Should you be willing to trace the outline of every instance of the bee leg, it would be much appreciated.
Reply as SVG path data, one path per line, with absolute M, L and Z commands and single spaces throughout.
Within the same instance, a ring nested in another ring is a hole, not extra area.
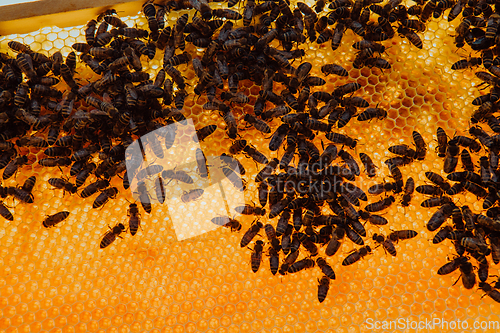
M 457 282 L 461 279 L 462 275 L 462 273 L 459 277 L 452 286 L 455 286 L 453 285 L 457 284 Z

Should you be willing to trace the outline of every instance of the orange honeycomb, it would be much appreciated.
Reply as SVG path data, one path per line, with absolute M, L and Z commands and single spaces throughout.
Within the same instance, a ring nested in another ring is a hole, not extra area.
M 34 174 L 37 178 L 33 205 L 5 200 L 14 215 L 14 221 L 0 220 L 0 332 L 274 332 L 385 332 L 389 329 L 371 329 L 368 323 L 399 320 L 430 321 L 436 318 L 450 322 L 467 321 L 470 328 L 473 322 L 499 321 L 500 305 L 476 289 L 466 290 L 460 282 L 453 286 L 460 273 L 439 276 L 435 273 L 455 252 L 449 240 L 434 246 L 425 225 L 435 210 L 421 208 L 420 204 L 426 197 L 415 192 L 410 207 L 393 206 L 383 214 L 391 222 L 382 228 L 366 224 L 368 236 L 381 232 L 387 235 L 391 230 L 410 229 L 418 231 L 418 237 L 397 243 L 397 257 L 386 255 L 381 247 L 351 267 L 340 263 L 355 246 L 345 240 L 337 256 L 327 258 L 338 278 L 332 281 L 327 299 L 321 305 L 317 299 L 317 287 L 321 272 L 318 267 L 285 276 L 271 275 L 266 255 L 258 273 L 251 273 L 249 250 L 238 246 L 242 235 L 252 222 L 252 218 L 242 218 L 243 230 L 239 233 L 222 228 L 178 242 L 165 205 L 154 204 L 152 214 L 142 213 L 142 227 L 134 237 L 128 233 L 104 250 L 98 249 L 101 238 L 110 226 L 127 222 L 127 209 L 132 197 L 117 178 L 112 185 L 120 189 L 119 196 L 100 209 L 92 209 L 93 198 L 84 199 L 52 189 L 47 180 L 61 175 L 61 171 L 32 164 L 5 182 L 2 186 L 15 186 Z M 413 129 L 422 134 L 429 148 L 426 159 L 401 168 L 404 178 L 413 177 L 419 186 L 427 181 L 423 172 L 432 171 L 442 174 L 442 160 L 435 154 L 437 126 L 444 128 L 449 136 L 466 133 L 473 110 L 471 100 L 480 95 L 473 70 L 451 71 L 451 65 L 469 54 L 469 50 L 456 50 L 452 38 L 460 18 L 449 24 L 445 16 L 437 20 L 431 19 L 422 37 L 423 49 L 419 50 L 398 35 L 385 43 L 387 50 L 382 56 L 392 64 L 392 69 L 353 68 L 354 50 L 351 46 L 359 38 L 348 29 L 338 50 L 332 51 L 329 44 L 303 43 L 307 55 L 301 60 L 313 63 L 312 75 L 323 76 L 319 69 L 324 63 L 335 62 L 348 70 L 349 77 L 327 76 L 327 85 L 316 89 L 333 90 L 336 86 L 350 82 L 359 82 L 363 88 L 354 94 L 365 98 L 373 108 L 377 104 L 388 111 L 387 119 L 368 122 L 351 121 L 349 125 L 338 131 L 359 139 L 355 152 L 366 152 L 378 167 L 376 179 L 369 179 L 363 173 L 356 184 L 366 191 L 368 187 L 387 178 L 389 173 L 382 161 L 392 155 L 386 150 L 389 146 L 402 143 L 410 144 Z M 84 42 L 83 26 L 66 28 L 48 27 L 28 34 L 0 37 L 0 52 L 9 52 L 7 41 L 16 40 L 30 45 L 32 50 L 50 54 L 60 49 L 65 57 L 75 42 Z M 231 143 L 218 116 L 202 109 L 207 98 L 190 94 L 186 101 L 186 112 L 198 128 L 216 122 L 219 128 L 210 138 L 200 144 L 206 155 L 221 155 Z M 243 177 L 247 183 L 246 200 L 257 202 L 257 185 L 252 181 L 259 169 L 251 160 L 239 157 L 247 172 Z M 270 158 L 281 157 L 282 152 L 269 152 L 266 136 L 250 128 L 239 133 Z M 42 228 L 44 217 L 62 210 L 71 211 L 69 218 L 55 228 Z M 471 194 L 456 196 L 460 203 L 469 205 L 475 214 L 482 211 L 481 203 Z M 191 66 L 181 65 L 180 69 L 191 84 L 187 92 L 191 92 L 197 80 Z M 79 62 L 76 77 L 82 81 L 96 79 L 94 74 Z M 161 53 L 153 60 L 143 63 L 153 75 L 161 67 Z M 254 102 L 261 87 L 243 86 L 241 90 Z M 253 110 L 251 105 L 237 106 L 232 109 L 236 117 Z M 129 26 L 146 24 L 144 18 L 137 16 L 126 19 Z M 169 14 L 170 24 L 180 15 L 195 12 L 186 10 Z M 427 330 L 433 332 L 461 331 L 447 326 Z M 187 52 L 202 54 L 188 43 Z M 490 275 L 498 274 L 496 266 L 490 266 Z M 473 332 L 495 332 L 495 329 L 477 330 Z M 413 331 L 395 327 L 394 332 Z M 279 123 L 275 120 L 271 124 L 275 129 Z M 322 135 L 314 143 L 321 145 Z

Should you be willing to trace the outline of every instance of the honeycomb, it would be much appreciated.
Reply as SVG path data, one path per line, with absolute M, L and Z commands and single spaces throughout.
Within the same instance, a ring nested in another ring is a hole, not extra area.
M 178 241 L 166 205 L 154 204 L 152 214 L 142 213 L 142 224 L 136 236 L 126 234 L 104 250 L 99 250 L 99 242 L 110 226 L 127 222 L 127 209 L 133 198 L 117 178 L 112 185 L 120 189 L 119 195 L 100 209 L 92 209 L 92 201 L 52 189 L 47 180 L 64 174 L 56 168 L 50 169 L 35 164 L 24 168 L 2 186 L 15 186 L 34 174 L 37 178 L 33 204 L 22 204 L 8 199 L 4 202 L 14 214 L 14 221 L 0 220 L 0 332 L 264 332 L 356 332 L 389 331 L 371 329 L 367 322 L 399 320 L 419 321 L 434 320 L 480 322 L 499 321 L 500 305 L 476 289 L 466 290 L 460 282 L 453 286 L 459 272 L 439 277 L 436 273 L 454 251 L 450 242 L 432 245 L 432 234 L 424 226 L 435 210 L 419 207 L 425 196 L 415 193 L 409 207 L 394 205 L 383 214 L 391 223 L 383 228 L 366 224 L 368 235 L 402 229 L 418 230 L 418 237 L 397 243 L 397 257 L 388 256 L 381 247 L 354 265 L 342 266 L 341 261 L 355 247 L 345 240 L 338 256 L 328 258 L 338 277 L 330 283 L 328 298 L 320 304 L 317 299 L 317 284 L 321 273 L 318 267 L 285 276 L 271 275 L 266 257 L 258 273 L 251 273 L 249 250 L 238 246 L 242 234 L 219 228 L 197 237 Z M 335 62 L 348 70 L 349 76 L 345 78 L 329 75 L 323 90 L 329 91 L 347 82 L 359 82 L 363 87 L 354 94 L 365 98 L 371 106 L 377 105 L 389 111 L 386 119 L 362 123 L 354 120 L 340 132 L 359 139 L 355 152 L 364 152 L 371 156 L 378 168 L 376 178 L 370 179 L 362 173 L 356 185 L 364 189 L 387 178 L 389 173 L 382 161 L 392 155 L 386 150 L 390 145 L 410 143 L 413 130 L 422 134 L 429 148 L 426 159 L 401 168 L 405 178 L 412 176 L 418 185 L 427 183 L 424 172 L 433 171 L 442 175 L 442 160 L 435 155 L 437 126 L 445 129 L 448 135 L 466 134 L 473 108 L 470 101 L 482 93 L 475 87 L 481 83 L 474 75 L 474 70 L 451 71 L 451 65 L 469 54 L 467 50 L 457 50 L 452 37 L 459 19 L 449 24 L 445 15 L 438 20 L 431 19 L 425 32 L 420 34 L 424 47 L 420 51 L 398 35 L 385 43 L 387 50 L 383 57 L 391 63 L 393 69 L 353 68 L 354 52 L 350 44 L 360 39 L 349 30 L 345 34 L 340 48 L 335 51 L 325 44 L 305 43 L 306 55 L 302 60 L 313 63 L 312 74 L 323 77 L 319 69 L 324 63 Z M 29 45 L 33 50 L 51 54 L 59 49 L 66 57 L 75 42 L 84 42 L 83 26 L 67 28 L 47 27 L 29 34 L 0 37 L 0 51 L 11 53 L 7 46 L 7 41 L 16 40 Z M 216 122 L 219 128 L 209 139 L 200 144 L 206 155 L 221 155 L 231 143 L 224 131 L 225 126 L 220 118 L 202 110 L 207 98 L 190 95 L 186 100 L 185 107 L 196 127 Z M 260 169 L 249 159 L 239 158 L 248 173 L 243 178 L 247 181 L 246 202 L 258 202 L 253 177 Z M 269 152 L 265 135 L 248 128 L 239 134 L 269 157 L 280 157 L 282 152 Z M 238 117 L 251 110 L 261 87 L 247 84 L 240 88 L 250 99 L 250 105 L 234 106 L 233 113 Z M 45 229 L 41 225 L 45 217 L 63 210 L 71 211 L 69 218 L 55 228 Z M 459 196 L 460 204 L 468 204 L 474 212 L 482 212 L 482 206 L 471 193 Z M 93 81 L 97 77 L 79 62 L 77 69 L 77 79 Z M 161 66 L 161 55 L 143 64 L 154 74 Z M 180 69 L 194 88 L 195 76 L 191 66 L 181 65 Z M 144 17 L 127 17 L 128 26 L 145 26 Z M 171 12 L 168 18 L 172 24 L 183 12 L 192 15 L 193 11 Z M 427 331 L 444 332 L 460 330 L 445 325 Z M 248 229 L 253 219 L 242 217 L 243 231 Z M 188 43 L 186 50 L 194 54 L 201 52 Z M 491 266 L 490 275 L 498 274 L 496 266 Z M 495 332 L 495 328 L 471 331 Z M 412 331 L 395 327 L 394 332 Z M 277 128 L 277 120 L 270 124 Z

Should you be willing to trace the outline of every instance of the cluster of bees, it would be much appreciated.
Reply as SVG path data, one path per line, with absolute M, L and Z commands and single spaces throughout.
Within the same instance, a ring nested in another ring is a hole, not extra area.
M 421 204 L 426 207 L 440 206 L 439 210 L 433 215 L 426 227 L 432 232 L 440 228 L 433 239 L 433 243 L 439 243 L 446 239 L 452 240 L 457 253 L 456 257 L 439 269 L 438 275 L 449 274 L 459 269 L 464 287 L 471 290 L 476 284 L 476 277 L 467 254 L 474 258 L 478 264 L 479 288 L 496 301 L 500 303 L 499 280 L 493 285 L 487 283 L 489 266 L 488 256 L 497 265 L 500 261 L 500 243 L 498 238 L 500 229 L 498 201 L 498 155 L 500 151 L 500 119 L 495 115 L 498 111 L 500 68 L 499 52 L 497 47 L 500 18 L 496 4 L 477 1 L 456 1 L 451 8 L 448 17 L 450 22 L 462 13 L 462 19 L 456 29 L 455 42 L 457 47 L 462 48 L 467 44 L 478 56 L 470 56 L 453 64 L 451 68 L 455 70 L 483 67 L 474 73 L 483 83 L 478 86 L 489 86 L 490 90 L 473 100 L 472 104 L 478 107 L 470 117 L 470 127 L 468 131 L 471 136 L 455 136 L 450 141 L 442 128 L 437 129 L 438 156 L 444 158 L 443 171 L 448 174 L 447 179 L 456 183 L 451 185 L 440 176 L 432 175 L 428 178 L 437 185 L 418 189 L 422 193 L 435 196 Z M 482 201 L 482 208 L 486 210 L 486 214 L 474 214 L 468 206 L 457 207 L 450 197 L 463 191 L 471 192 Z M 456 171 L 459 158 L 462 163 L 463 171 Z M 452 224 L 441 227 L 451 216 Z M 486 124 L 487 130 L 482 129 Z
M 357 52 L 352 67 L 392 68 L 381 56 L 385 49 L 383 42 L 399 34 L 417 48 L 423 48 L 418 32 L 424 31 L 431 16 L 438 18 L 450 7 L 449 21 L 464 11 L 464 19 L 457 29 L 457 47 L 463 39 L 476 50 L 484 50 L 481 58 L 469 58 L 453 65 L 454 70 L 482 64 L 492 73 L 480 72 L 476 76 L 492 86 L 491 93 L 472 102 L 480 108 L 472 117 L 473 123 L 486 122 L 495 133 L 500 133 L 500 122 L 493 114 L 497 110 L 499 70 L 493 57 L 499 16 L 484 2 L 420 1 L 408 8 L 398 0 L 391 0 L 381 6 L 381 0 L 337 0 L 333 2 L 318 0 L 313 8 L 299 1 L 294 9 L 286 0 L 257 2 L 246 0 L 242 13 L 231 9 L 239 1 L 229 0 L 227 9 L 212 9 L 205 0 L 171 1 L 159 5 L 148 0 L 142 7 L 148 29 L 127 26 L 111 8 L 85 26 L 85 43 L 75 43 L 65 60 L 60 51 L 48 56 L 16 41 L 7 43 L 16 56 L 0 53 L 0 167 L 5 168 L 2 179 L 9 179 L 21 167 L 31 162 L 30 155 L 22 154 L 27 149 L 42 149 L 46 156 L 37 162 L 44 167 L 70 168 L 68 177 L 52 178 L 47 182 L 55 188 L 86 198 L 98 193 L 92 208 L 100 208 L 120 192 L 110 185 L 113 177 L 122 177 L 125 190 L 137 174 L 126 174 L 125 151 L 136 139 L 164 126 L 185 120 L 183 108 L 189 88 L 177 66 L 185 64 L 193 67 L 196 77 L 193 93 L 208 98 L 202 109 L 218 113 L 226 125 L 226 135 L 233 140 L 228 156 L 243 155 L 264 166 L 255 178 L 260 206 L 246 205 L 235 209 L 240 214 L 277 219 L 276 223 L 255 221 L 241 239 L 240 247 L 248 247 L 263 228 L 270 246 L 258 238 L 252 248 L 251 265 L 253 272 L 259 271 L 264 253 L 268 254 L 271 274 L 292 274 L 318 265 L 324 275 L 318 281 L 318 301 L 324 301 L 335 273 L 327 260 L 337 253 L 345 236 L 360 247 L 341 260 L 343 267 L 354 264 L 380 246 L 393 257 L 397 254 L 396 243 L 417 236 L 415 230 L 397 230 L 386 234 L 376 233 L 371 236 L 372 245 L 365 245 L 366 231 L 360 219 L 376 226 L 388 225 L 389 221 L 377 213 L 398 202 L 403 208 L 410 205 L 414 190 L 433 196 L 421 204 L 425 207 L 440 207 L 427 224 L 429 231 L 437 231 L 434 244 L 449 238 L 454 242 L 458 256 L 440 269 L 438 274 L 448 274 L 460 268 L 463 285 L 470 290 L 477 282 L 467 253 L 479 262 L 479 287 L 496 301 L 500 302 L 499 284 L 488 285 L 488 254 L 496 265 L 500 259 L 497 195 L 498 142 L 477 125 L 469 133 L 488 149 L 489 156 L 480 157 L 480 174 L 475 174 L 471 154 L 481 151 L 481 145 L 472 138 L 457 135 L 449 141 L 443 130 L 438 129 L 439 156 L 445 158 L 444 171 L 455 185 L 451 185 L 436 173 L 425 173 L 433 185 L 416 186 L 413 178 L 404 179 L 400 168 L 425 158 L 427 146 L 419 132 L 413 132 L 413 148 L 408 145 L 391 146 L 388 150 L 395 155 L 385 161 L 393 181 L 369 187 L 368 194 L 385 196 L 359 209 L 355 208 L 368 200 L 367 194 L 353 183 L 361 172 L 357 158 L 350 153 L 357 145 L 357 139 L 331 130 L 346 127 L 354 117 L 358 122 L 387 118 L 387 110 L 372 106 L 361 97 L 351 95 L 362 87 L 356 81 L 338 86 L 330 93 L 320 89 L 327 81 L 310 73 L 313 66 L 308 62 L 293 64 L 306 53 L 298 45 L 308 42 L 322 44 L 329 42 L 333 51 L 340 47 L 345 30 L 350 29 L 361 39 L 352 45 Z M 128 222 L 111 227 L 101 239 L 100 248 L 106 248 L 128 230 L 134 236 L 140 227 L 141 216 L 137 203 L 131 203 L 128 209 Z M 269 159 L 254 146 L 239 136 L 240 120 L 264 134 L 271 134 L 269 150 L 275 152 L 286 146 L 280 158 Z M 458 208 L 449 197 L 466 189 L 484 200 L 488 215 L 473 214 L 467 206 Z M 251 113 L 236 118 L 230 106 L 249 103 L 249 97 L 240 91 L 240 83 L 244 79 L 262 87 Z M 36 178 L 30 178 L 21 187 L 0 187 L 1 198 L 12 196 L 23 203 L 32 203 Z M 143 70 L 141 58 L 154 59 L 159 51 L 164 64 L 153 79 Z M 101 78 L 83 85 L 75 75 L 78 59 Z M 224 167 L 224 175 L 234 184 L 240 184 L 245 170 L 236 159 L 237 165 Z M 173 144 L 176 131 L 170 131 L 151 145 L 156 156 Z M 183 14 L 172 26 L 166 26 L 165 17 L 171 10 L 196 9 L 196 15 Z M 323 75 L 349 76 L 345 68 L 332 63 L 321 66 Z M 62 211 L 45 218 L 42 225 L 48 228 L 63 222 L 71 213 Z M 239 232 L 242 228 L 240 222 L 229 217 L 216 217 L 213 222 Z M 375 177 L 376 165 L 366 153 L 358 153 L 368 177 Z M 139 185 L 140 203 L 147 214 L 153 210 L 147 192 Z M 201 177 L 208 177 L 205 155 L 198 148 L 197 163 Z M 216 124 L 197 129 L 197 140 L 204 140 L 217 130 Z M 163 178 L 188 181 L 180 171 L 164 170 Z M 196 189 L 182 195 L 182 202 L 197 200 L 204 190 Z M 186 42 L 204 50 L 200 56 L 187 53 Z M 9 221 L 15 218 L 4 204 L 0 204 L 0 214 Z M 323 137 L 330 142 L 321 152 L 314 142 Z M 161 180 L 157 195 L 159 203 L 164 201 L 165 192 Z M 61 79 L 69 88 L 64 93 L 54 88 Z M 466 172 L 455 172 L 459 154 Z M 269 122 L 281 122 L 274 131 Z M 442 226 L 451 216 L 454 224 Z M 149 174 L 154 165 L 141 170 Z M 298 154 L 296 166 L 290 165 Z M 326 206 L 333 214 L 324 214 Z M 92 182 L 79 191 L 93 177 Z

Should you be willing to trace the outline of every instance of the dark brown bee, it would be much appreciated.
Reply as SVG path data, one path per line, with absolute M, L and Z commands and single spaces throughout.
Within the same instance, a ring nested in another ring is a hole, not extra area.
M 398 187 L 396 183 L 382 183 L 380 184 L 376 184 L 369 187 L 368 192 L 368 193 L 377 195 L 382 193 L 392 191 L 396 191 Z
M 328 276 L 324 276 L 320 279 L 322 280 L 318 280 L 319 283 L 318 288 L 318 301 L 321 303 L 325 300 L 329 290 L 330 285 L 330 279 Z
M 277 250 L 272 247 L 269 250 L 269 260 L 271 273 L 275 276 L 278 271 L 279 267 L 279 255 Z M 299 251 L 294 251 L 297 252 Z
M 42 225 L 46 228 L 47 228 L 53 227 L 63 221 L 69 216 L 70 212 L 66 211 L 63 211 L 46 217 L 43 222 Z
M 265 122 L 263 120 L 259 119 L 254 116 L 250 114 L 246 114 L 244 117 L 244 121 L 245 121 L 251 124 L 258 130 L 263 133 L 271 133 L 271 129 L 269 125 Z
M 193 184 L 194 182 L 192 178 L 187 172 L 180 170 L 175 170 L 177 171 L 171 170 L 164 170 L 162 173 L 162 177 L 171 179 L 179 181 L 188 184 Z M 156 172 L 156 170 L 150 173 L 155 174 L 159 172 L 160 171 Z M 158 165 L 156 166 L 160 167 L 162 166 Z M 153 165 L 151 166 L 155 166 L 157 165 Z
M 38 161 L 39 164 L 46 167 L 66 166 L 72 165 L 71 164 L 72 162 L 70 158 L 43 158 Z
M 88 197 L 100 190 L 105 188 L 109 186 L 109 181 L 107 180 L 99 180 L 89 185 L 85 188 L 82 191 L 80 195 L 83 199 L 84 198 Z
M 489 217 L 481 214 L 478 214 L 476 219 L 477 223 L 478 224 L 489 229 L 496 231 L 500 231 L 500 222 Z
M 34 187 L 36 183 L 36 176 L 30 176 L 30 177 L 26 179 L 26 180 L 21 188 L 24 191 L 28 193 L 30 193 Z
M 274 158 L 257 174 L 257 175 L 255 179 L 256 182 L 260 182 L 264 180 L 271 175 L 274 170 L 275 170 L 279 163 L 278 159 Z
M 203 178 L 207 178 L 208 176 L 208 172 L 207 161 L 205 156 L 203 152 L 200 148 L 197 148 L 196 153 L 196 159 L 198 170 L 199 175 Z
M 380 244 L 383 246 L 384 250 L 388 252 L 390 255 L 394 256 L 398 255 L 395 247 L 394 244 L 391 239 L 387 238 L 383 235 L 377 234 L 375 233 L 372 237 L 372 238 L 375 242 Z
M 403 183 L 402 174 L 399 168 L 396 166 L 392 164 L 390 164 L 388 165 L 391 176 L 394 180 L 397 186 L 395 193 L 398 193 L 402 191 Z
M 449 197 L 443 196 L 439 196 L 441 197 L 433 197 L 429 199 L 424 200 L 421 204 L 422 207 L 431 208 L 431 207 L 442 206 L 442 205 L 447 203 L 451 203 L 452 201 Z
M 437 273 L 439 275 L 447 275 L 455 271 L 460 268 L 460 266 L 468 261 L 467 257 L 461 256 L 460 256 L 447 263 L 441 267 L 439 269 Z
M 153 36 L 158 34 L 158 28 L 159 30 L 158 22 L 156 18 L 156 9 L 153 2 L 152 1 L 148 1 L 142 6 L 142 10 L 148 21 L 148 26 Z M 157 35 L 156 38 L 158 37 Z
M 472 152 L 479 152 L 481 148 L 480 144 L 478 142 L 471 138 L 464 136 L 456 136 L 448 143 L 451 145 L 459 145 L 465 147 L 469 147 Z
M 415 187 L 415 183 L 412 177 L 409 177 L 406 182 L 406 184 L 404 190 L 404 194 L 402 199 L 401 204 L 403 207 L 408 207 L 410 203 Z
M 441 176 L 433 172 L 425 172 L 426 177 L 432 182 L 440 187 L 443 191 L 447 191 L 450 187 L 450 184 Z
M 434 231 L 438 229 L 452 214 L 454 208 L 454 204 L 448 203 L 440 207 L 432 216 L 427 224 L 427 229 L 430 231 Z
M 348 83 L 338 87 L 333 91 L 333 95 L 338 96 L 343 96 L 354 92 L 360 89 L 361 88 L 361 84 L 354 82 L 352 83 Z
M 387 237 L 389 239 L 393 241 L 393 242 L 397 242 L 400 240 L 404 240 L 413 238 L 417 236 L 418 234 L 416 231 L 412 230 L 397 230 L 399 231 L 394 231 L 390 233 Z
M 453 230 L 451 226 L 444 226 L 446 227 L 442 227 L 436 234 L 433 239 L 433 244 L 438 244 L 447 239 L 450 234 Z
M 365 246 L 355 251 L 354 251 L 350 254 L 342 261 L 342 265 L 345 266 L 351 265 L 355 263 L 360 260 L 368 254 L 372 252 L 370 246 Z
M 416 154 L 416 151 L 411 148 L 408 145 L 404 144 L 400 144 L 402 145 L 397 145 L 389 147 L 388 150 L 392 153 L 403 156 L 405 156 L 412 159 L 415 158 Z
M 333 280 L 337 277 L 336 276 L 332 268 L 326 261 L 324 258 L 319 257 L 316 261 L 317 265 L 328 278 Z
M 14 175 L 20 166 L 25 165 L 28 161 L 28 160 L 26 156 L 22 156 L 11 160 L 10 161 L 5 168 L 2 177 L 4 180 L 8 179 Z
M 462 282 L 465 288 L 468 289 L 472 289 L 476 283 L 476 280 L 475 275 L 473 271 L 473 267 L 471 263 L 467 261 L 463 261 L 465 262 L 460 263 L 459 268 L 461 272 Z
M 348 72 L 342 67 L 338 65 L 334 64 L 326 64 L 328 65 L 323 65 L 321 68 L 322 73 L 327 76 L 331 74 L 337 75 L 345 77 L 346 76 L 348 76 Z
M 361 218 L 368 221 L 369 222 L 374 225 L 384 225 L 388 224 L 388 220 L 385 218 L 381 216 L 368 213 L 368 212 L 360 210 L 358 213 L 360 214 L 360 218 Z
M 236 140 L 229 148 L 229 153 L 233 155 L 234 155 L 244 150 L 244 149 L 247 145 L 247 141 L 243 139 L 241 140 Z
M 217 126 L 213 124 L 212 125 L 208 125 L 196 131 L 196 138 L 194 135 L 193 138 L 195 142 L 200 141 L 202 141 L 212 134 L 214 133 L 217 128 Z M 197 137 L 197 141 L 196 139 Z
M 264 242 L 260 240 L 257 240 L 251 255 L 251 264 L 252 270 L 255 274 L 257 272 L 260 266 L 262 259 L 262 255 Z
M 107 247 L 113 243 L 116 239 L 118 237 L 122 238 L 119 236 L 124 232 L 126 228 L 125 227 L 122 223 L 118 224 L 112 228 L 110 228 L 110 231 L 106 232 L 103 237 L 100 243 L 100 248 L 102 249 Z
M 326 134 L 326 138 L 332 142 L 345 145 L 352 149 L 354 149 L 355 148 L 357 144 L 357 140 L 354 139 L 348 136 L 343 134 L 330 132 Z
M 234 170 L 230 168 L 224 167 L 222 169 L 223 173 L 227 178 L 233 185 L 236 188 L 241 191 L 245 191 L 246 187 L 242 180 Z
M 463 149 L 460 156 L 463 166 L 465 170 L 470 172 L 474 172 L 474 164 L 473 164 L 471 156 L 467 149 Z
M 141 220 L 140 219 L 140 215 L 137 204 L 134 203 L 129 205 L 129 208 L 127 212 L 127 216 L 129 216 L 129 227 L 131 235 L 134 236 L 137 232 L 140 225 Z
M 32 147 L 43 148 L 49 146 L 48 142 L 41 137 L 32 136 L 30 137 L 23 137 L 16 141 L 16 145 L 19 147 Z M 13 149 L 13 144 L 12 147 Z M 10 149 L 12 148 L 7 148 Z
M 305 258 L 290 265 L 288 269 L 288 272 L 291 273 L 295 273 L 300 271 L 306 269 L 313 267 L 315 263 L 314 260 L 307 258 Z
M 381 120 L 386 118 L 387 116 L 387 111 L 381 108 L 368 108 L 357 117 L 358 122 L 359 121 L 365 121 L 377 118 L 377 119 Z
M 403 36 L 407 38 L 410 42 L 412 44 L 416 47 L 420 49 L 422 49 L 423 45 L 422 41 L 418 34 L 411 30 L 403 27 L 404 26 L 400 26 L 398 29 L 398 33 Z
M 439 157 L 445 157 L 446 155 L 447 148 L 448 142 L 448 138 L 445 131 L 440 127 L 438 127 L 437 132 L 438 147 L 437 148 Z
M 500 261 L 500 247 L 499 239 L 495 237 L 490 237 L 491 244 L 491 251 L 492 259 L 495 264 L 498 264 Z
M 254 14 L 255 2 L 254 0 L 247 0 L 243 13 L 243 24 L 244 26 L 248 26 L 250 25 Z
M 14 218 L 12 214 L 9 210 L 4 204 L 0 202 L 0 215 L 6 219 L 13 222 Z
M 64 147 L 48 147 L 44 152 L 45 155 L 52 157 L 66 157 L 70 156 L 72 152 L 70 148 Z
M 225 18 L 231 20 L 239 20 L 243 18 L 243 16 L 239 13 L 235 11 L 228 9 L 214 9 L 211 14 L 217 17 Z
M 373 212 L 377 212 L 385 209 L 389 207 L 395 200 L 393 196 L 390 196 L 386 198 L 374 203 L 367 205 L 365 208 L 366 211 L 371 213 Z
M 17 88 L 14 98 L 14 104 L 19 107 L 21 107 L 25 104 L 27 97 L 28 92 L 29 94 L 29 87 L 26 83 L 22 82 Z
M 463 184 L 465 189 L 480 198 L 484 198 L 487 197 L 488 193 L 485 189 L 474 183 L 467 181 L 463 182 Z
M 458 163 L 458 155 L 460 154 L 460 150 L 459 146 L 454 143 L 453 144 L 450 140 L 446 149 L 445 161 L 444 162 L 443 171 L 446 173 L 452 173 L 455 169 Z
M 443 190 L 440 187 L 431 185 L 419 185 L 421 186 L 417 186 L 415 190 L 419 193 L 429 195 L 436 196 L 440 196 L 443 194 Z
M 191 201 L 193 201 L 199 198 L 203 195 L 204 191 L 203 189 L 193 189 L 195 190 L 191 190 L 183 194 L 181 197 L 182 202 L 187 203 Z
M 76 193 L 77 189 L 77 187 L 66 180 L 61 178 L 50 178 L 48 181 L 49 184 L 59 189 L 62 189 L 71 193 Z
M 272 151 L 277 151 L 284 141 L 287 134 L 290 133 L 290 127 L 286 123 L 280 125 L 273 134 L 269 142 L 269 149 Z
M 240 245 L 242 247 L 244 247 L 248 245 L 262 228 L 263 228 L 263 224 L 259 221 L 255 222 L 257 223 L 252 224 L 252 226 L 246 231 L 241 240 Z
M 95 209 L 103 206 L 109 199 L 114 198 L 115 198 L 118 193 L 118 189 L 116 187 L 112 187 L 102 191 L 100 195 L 94 200 L 93 204 L 93 208 Z
M 256 162 L 260 164 L 268 164 L 269 162 L 267 157 L 260 152 L 254 147 L 250 145 L 248 145 L 244 147 L 243 151 L 248 155 Z
M 267 203 L 268 195 L 269 192 L 268 189 L 268 184 L 264 182 L 261 182 L 258 187 L 258 192 L 259 202 L 263 208 Z
M 412 131 L 412 138 L 414 142 L 416 149 L 416 154 L 415 158 L 418 160 L 424 160 L 425 158 L 426 153 L 427 149 L 425 142 L 421 134 L 416 131 Z
M 29 46 L 16 41 L 9 41 L 8 44 L 9 47 L 14 51 L 22 53 L 28 53 L 26 54 L 32 53 L 32 51 Z
M 499 303 L 500 303 L 500 292 L 492 287 L 490 284 L 483 282 L 479 282 L 479 288 L 487 294 L 485 295 L 487 295 L 495 301 Z

